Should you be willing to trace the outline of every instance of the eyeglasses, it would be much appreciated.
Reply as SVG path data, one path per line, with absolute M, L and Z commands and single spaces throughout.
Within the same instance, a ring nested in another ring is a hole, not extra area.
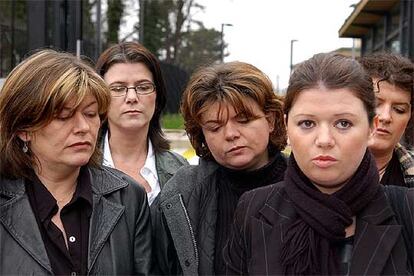
M 146 83 L 141 83 L 136 86 L 126 87 L 128 86 L 116 86 L 110 87 L 111 95 L 114 97 L 121 97 L 126 95 L 129 89 L 131 89 L 135 90 L 136 94 L 139 95 L 147 95 L 152 93 L 155 92 L 155 88 L 156 88 L 154 84 L 150 82 L 144 82 Z

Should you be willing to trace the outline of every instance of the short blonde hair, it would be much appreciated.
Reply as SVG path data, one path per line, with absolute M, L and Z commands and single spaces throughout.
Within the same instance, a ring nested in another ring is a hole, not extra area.
M 111 98 L 109 90 L 106 84 L 94 70 L 82 60 L 68 53 L 48 49 L 39 51 L 20 63 L 9 75 L 5 81 L 0 94 L 0 173 L 4 176 L 12 178 L 29 177 L 35 165 L 35 157 L 30 151 L 24 154 L 22 150 L 23 144 L 18 135 L 23 132 L 33 132 L 42 128 L 52 121 L 63 109 L 69 101 L 75 100 L 74 108 L 78 107 L 86 96 L 91 95 L 96 98 L 98 105 L 98 112 L 101 120 L 105 119 Z M 88 165 L 99 166 L 101 157 L 100 150 L 96 147 Z
M 254 113 L 248 103 L 247 99 L 253 100 L 261 107 L 264 114 L 274 113 L 275 117 L 274 128 L 269 137 L 269 151 L 284 150 L 287 138 L 283 115 L 283 105 L 282 98 L 276 95 L 271 82 L 267 76 L 257 68 L 250 64 L 236 61 L 202 68 L 193 74 L 182 96 L 181 111 L 185 121 L 185 127 L 191 143 L 195 150 L 198 156 L 211 159 L 212 155 L 206 144 L 205 138 L 202 131 L 201 116 L 209 107 L 215 103 L 226 103 L 232 105 L 237 113 L 243 113 L 250 117 L 254 117 Z

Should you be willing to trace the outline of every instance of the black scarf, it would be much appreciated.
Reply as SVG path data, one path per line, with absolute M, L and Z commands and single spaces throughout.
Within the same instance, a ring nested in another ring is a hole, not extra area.
M 304 275 L 315 274 L 324 275 L 337 274 L 338 270 L 337 261 L 330 243 L 345 239 L 345 228 L 352 224 L 352 217 L 359 213 L 373 198 L 379 190 L 379 176 L 374 159 L 369 151 L 367 150 L 359 167 L 354 175 L 340 190 L 331 195 L 320 192 L 303 173 L 298 166 L 292 153 L 285 176 L 286 191 L 299 215 L 297 220 L 292 223 L 286 231 L 286 238 L 282 248 L 281 259 L 286 274 Z

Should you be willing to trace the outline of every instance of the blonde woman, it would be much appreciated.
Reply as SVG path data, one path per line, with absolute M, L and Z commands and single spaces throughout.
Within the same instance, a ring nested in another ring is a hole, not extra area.
M 100 166 L 100 153 L 96 143 L 101 120 L 105 118 L 110 101 L 110 93 L 104 81 L 88 66 L 72 55 L 51 50 L 43 50 L 31 56 L 16 67 L 7 78 L 0 94 L 0 275 L 53 274 L 57 275 L 116 274 L 136 274 L 145 275 L 149 273 L 151 257 L 151 235 L 148 206 L 145 191 L 126 175 Z

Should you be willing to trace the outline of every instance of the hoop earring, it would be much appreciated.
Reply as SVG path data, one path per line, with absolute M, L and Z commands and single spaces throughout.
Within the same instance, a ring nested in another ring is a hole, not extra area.
M 22 148 L 22 151 L 25 153 L 27 153 L 29 149 L 28 146 L 28 144 L 25 140 Z

